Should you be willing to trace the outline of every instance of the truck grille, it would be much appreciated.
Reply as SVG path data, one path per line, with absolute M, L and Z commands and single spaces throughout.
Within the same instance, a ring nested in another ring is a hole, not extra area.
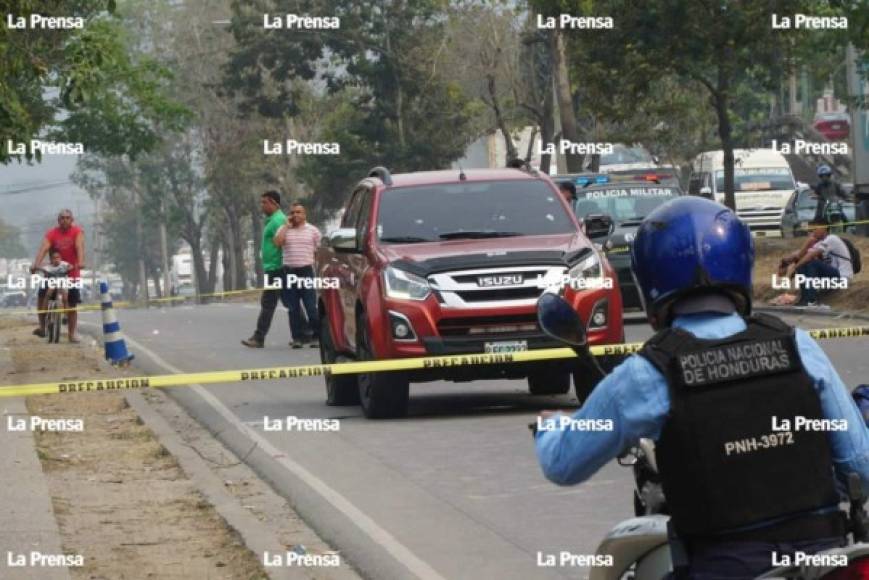
M 483 338 L 511 334 L 532 334 L 539 333 L 536 313 L 515 315 L 478 317 L 449 318 L 441 319 L 438 323 L 438 332 L 443 338 L 454 337 L 470 337 Z
M 759 230 L 773 230 L 778 231 L 780 227 L 783 210 L 782 208 L 770 208 L 767 209 L 737 210 L 737 216 L 746 223 L 752 231 Z
M 544 289 L 540 284 L 540 279 L 559 279 L 566 271 L 565 266 L 526 266 L 520 267 L 491 268 L 438 273 L 429 276 L 428 280 L 444 308 L 467 308 L 521 306 L 535 305 L 537 299 Z

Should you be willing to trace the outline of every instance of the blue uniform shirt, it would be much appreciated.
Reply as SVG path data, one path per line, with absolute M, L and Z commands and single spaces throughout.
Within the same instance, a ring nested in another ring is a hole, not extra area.
M 669 412 L 670 402 L 668 387 L 663 375 L 646 359 L 633 354 L 597 385 L 585 403 L 572 417 L 576 419 L 613 419 L 612 431 L 572 430 L 555 428 L 556 414 L 545 421 L 536 436 L 537 455 L 546 478 L 560 485 L 572 485 L 586 480 L 607 463 L 643 438 L 658 440 Z M 869 494 L 869 430 L 848 391 L 820 346 L 804 331 L 797 329 L 796 340 L 800 357 L 818 392 L 824 417 L 830 419 L 847 419 L 847 431 L 828 431 L 835 471 L 843 484 L 851 472 L 859 474 L 865 491 Z M 675 317 L 673 325 L 704 339 L 722 339 L 746 329 L 745 321 L 737 314 L 700 313 Z

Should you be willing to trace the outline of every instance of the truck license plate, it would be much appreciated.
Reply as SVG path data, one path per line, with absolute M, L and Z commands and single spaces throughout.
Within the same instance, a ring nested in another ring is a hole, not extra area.
M 521 340 L 519 341 L 510 341 L 488 342 L 484 343 L 484 352 L 493 354 L 500 353 L 505 353 L 527 351 L 528 347 L 526 340 Z

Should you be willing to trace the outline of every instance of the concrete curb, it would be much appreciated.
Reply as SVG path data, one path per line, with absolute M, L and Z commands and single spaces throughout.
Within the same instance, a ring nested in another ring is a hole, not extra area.
M 287 550 L 270 531 L 250 513 L 243 508 L 237 499 L 225 489 L 224 482 L 212 472 L 203 459 L 181 440 L 179 436 L 163 417 L 157 413 L 139 392 L 133 391 L 126 393 L 126 398 L 133 409 L 154 434 L 158 440 L 177 461 L 186 475 L 229 526 L 240 535 L 245 545 L 256 555 L 262 565 L 263 553 L 284 554 Z M 306 580 L 314 577 L 303 568 L 273 567 L 263 567 L 269 578 L 276 580 Z
M 775 306 L 764 306 L 762 307 L 755 307 L 755 311 L 771 314 L 792 314 L 842 319 L 853 319 L 863 321 L 869 321 L 869 315 L 853 312 L 844 312 L 833 310 L 824 310 L 810 309 L 805 307 L 783 306 L 779 307 Z

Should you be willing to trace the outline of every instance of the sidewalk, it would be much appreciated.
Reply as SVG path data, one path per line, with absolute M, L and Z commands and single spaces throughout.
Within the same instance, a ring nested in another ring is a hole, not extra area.
M 0 520 L 0 578 L 11 580 L 38 579 L 53 580 L 68 580 L 70 576 L 67 568 L 62 566 L 48 567 L 32 561 L 33 553 L 44 555 L 63 555 L 59 530 L 53 511 L 47 484 L 37 452 L 33 433 L 29 430 L 9 432 L 9 420 L 26 419 L 28 415 L 23 398 L 11 398 L 2 400 L 3 413 L 0 417 L 0 436 L 3 451 L 0 455 Z M 0 368 L 11 363 L 8 350 L 4 349 L 0 351 Z M 27 566 L 18 567 L 9 565 L 21 562 L 23 558 Z

